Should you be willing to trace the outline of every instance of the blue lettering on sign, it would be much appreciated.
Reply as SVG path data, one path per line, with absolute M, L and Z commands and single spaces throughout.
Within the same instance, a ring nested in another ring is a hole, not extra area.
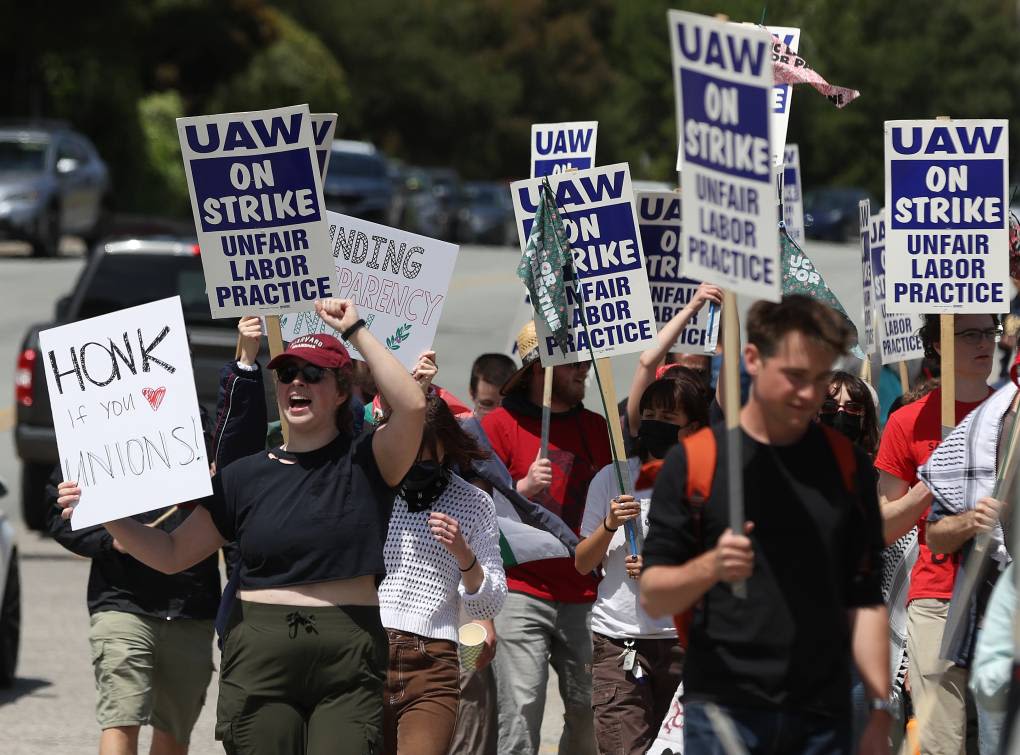
M 640 221 L 679 221 L 681 217 L 681 201 L 679 196 L 671 197 L 667 199 L 660 196 L 653 197 L 649 196 L 641 196 L 638 209 Z
M 641 260 L 637 239 L 637 232 L 634 226 L 632 206 L 628 201 L 595 208 L 584 208 L 571 211 L 560 211 L 573 254 L 574 264 L 580 279 L 619 273 L 641 268 Z M 532 217 L 523 221 L 525 239 L 529 236 L 533 223 Z
M 797 183 L 797 170 L 792 167 L 785 167 L 783 173 L 784 188 L 789 187 L 795 187 Z
M 565 173 L 572 169 L 579 170 L 586 170 L 593 167 L 591 158 L 587 157 L 567 157 L 563 158 L 559 158 L 539 160 L 535 161 L 534 177 L 539 178 L 546 176 Z
M 572 207 L 622 198 L 625 171 L 621 170 L 609 175 L 602 173 L 594 177 L 588 176 L 577 178 L 562 178 L 555 187 L 555 202 L 562 212 Z M 525 213 L 533 214 L 537 211 L 539 191 L 538 187 L 520 187 L 519 192 L 519 200 Z
M 983 127 L 947 126 L 932 127 L 926 142 L 924 138 L 924 131 L 919 125 L 909 128 L 896 126 L 892 127 L 891 139 L 893 152 L 904 155 L 927 154 L 965 155 L 994 154 L 1003 130 L 1001 126 Z
M 749 73 L 754 76 L 759 76 L 764 64 L 771 63 L 767 42 L 723 33 L 713 29 L 704 29 L 699 26 L 689 27 L 683 22 L 678 22 L 676 29 L 681 54 L 690 61 L 715 66 L 738 73 Z
M 224 126 L 221 140 L 220 123 L 206 123 L 204 143 L 199 137 L 197 124 L 190 124 L 185 127 L 186 140 L 191 150 L 198 153 L 210 153 L 218 150 L 229 151 L 238 149 L 251 150 L 262 148 L 276 147 L 280 144 L 296 144 L 300 141 L 301 125 L 304 114 L 299 112 L 290 116 L 288 125 L 281 116 L 272 117 L 268 125 L 264 120 L 244 121 L 231 121 Z
M 680 268 L 681 264 L 680 245 L 680 224 L 675 227 L 665 226 L 642 225 L 640 229 L 643 250 L 645 254 L 648 279 L 650 283 L 675 283 L 682 279 Z
M 315 190 L 314 167 L 307 149 L 295 149 L 266 154 L 191 159 L 191 167 L 202 230 L 208 232 L 260 229 L 313 222 L 321 219 L 321 212 Z
M 767 101 L 771 88 L 735 83 L 687 69 L 681 69 L 681 85 L 684 120 L 682 137 L 685 161 L 751 180 L 772 180 Z
M 975 160 L 890 160 L 891 207 L 889 224 L 891 228 L 913 230 L 991 230 L 1003 228 L 1004 220 L 1003 196 L 1004 190 L 1004 166 L 1002 160 L 979 159 Z
M 537 153 L 541 155 L 558 154 L 574 154 L 588 151 L 595 129 L 571 129 L 556 131 L 536 131 L 535 135 L 536 141 L 535 146 Z
M 316 150 L 317 162 L 320 176 L 324 175 L 326 163 L 327 158 L 329 154 L 329 150 Z
M 322 146 L 325 142 L 333 124 L 329 120 L 325 120 L 319 123 L 312 122 L 313 134 L 313 138 L 317 146 Z

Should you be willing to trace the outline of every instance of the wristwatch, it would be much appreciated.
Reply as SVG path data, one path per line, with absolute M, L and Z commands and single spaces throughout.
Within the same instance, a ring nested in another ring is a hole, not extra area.
M 877 698 L 873 698 L 868 701 L 868 707 L 870 712 L 874 712 L 879 711 L 884 712 L 891 717 L 893 716 L 893 708 L 891 704 L 887 699 Z

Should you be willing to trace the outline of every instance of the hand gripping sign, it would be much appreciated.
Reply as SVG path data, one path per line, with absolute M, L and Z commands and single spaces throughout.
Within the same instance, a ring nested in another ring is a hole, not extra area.
M 62 478 L 77 481 L 83 495 L 70 520 L 74 530 L 200 498 L 211 493 L 209 465 L 179 296 L 46 330 L 39 334 L 41 353 L 50 399 Z
M 691 13 L 670 10 L 668 15 L 685 187 L 682 246 L 684 274 L 749 296 L 777 301 L 782 297 L 777 230 L 778 218 L 770 145 L 770 120 L 773 85 L 771 52 L 773 36 L 756 28 L 727 23 Z
M 177 124 L 213 318 L 235 317 L 246 314 L 270 315 L 308 310 L 315 300 L 333 296 L 332 273 L 319 166 L 308 107 L 303 105 L 272 110 L 177 119 Z
M 594 167 L 598 122 L 593 121 L 541 124 L 533 124 L 531 134 L 531 177 L 538 178 L 571 170 L 585 170 Z
M 548 176 L 572 251 L 575 277 L 567 270 L 567 318 L 570 329 L 566 354 L 562 353 L 551 333 L 541 320 L 536 321 L 543 367 L 574 363 L 592 358 L 590 347 L 596 359 L 642 351 L 650 346 L 656 335 L 655 324 L 634 204 L 628 165 L 624 163 L 576 172 Z M 511 190 L 522 250 L 529 236 L 539 201 L 542 177 L 512 183 Z
M 887 272 L 887 310 L 893 313 L 1001 313 L 1009 310 L 1007 186 L 1008 124 L 1006 120 L 941 120 L 933 121 L 888 121 L 885 125 L 885 157 Z

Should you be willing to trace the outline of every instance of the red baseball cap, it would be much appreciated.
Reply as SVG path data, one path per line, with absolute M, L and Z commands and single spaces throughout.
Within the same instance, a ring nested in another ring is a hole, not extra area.
M 300 359 L 322 368 L 343 368 L 349 366 L 352 361 L 348 351 L 340 341 L 333 336 L 323 333 L 300 336 L 289 343 L 286 350 L 274 357 L 267 365 L 267 369 L 275 369 L 290 359 Z

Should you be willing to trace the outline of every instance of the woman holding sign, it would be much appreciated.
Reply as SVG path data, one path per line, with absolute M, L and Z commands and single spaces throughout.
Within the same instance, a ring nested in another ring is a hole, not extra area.
M 339 340 L 324 334 L 301 336 L 267 365 L 277 373 L 276 394 L 280 412 L 290 425 L 287 445 L 236 461 L 213 478 L 213 491 L 178 529 L 168 534 L 125 519 L 105 525 L 128 553 L 161 572 L 175 573 L 205 558 L 227 542 L 236 541 L 240 550 L 240 589 L 224 643 L 216 732 L 228 754 L 334 753 L 341 742 L 344 753 L 379 752 L 381 745 L 383 688 L 388 660 L 387 636 L 380 619 L 377 588 L 384 574 L 383 548 L 395 490 L 416 460 L 421 441 L 425 404 L 423 393 L 401 364 L 368 331 L 350 300 L 328 300 L 315 303 L 319 316 L 361 352 L 393 411 L 386 426 L 353 438 L 349 405 L 352 369 L 350 356 Z M 63 482 L 58 501 L 67 517 L 81 495 L 75 482 Z

